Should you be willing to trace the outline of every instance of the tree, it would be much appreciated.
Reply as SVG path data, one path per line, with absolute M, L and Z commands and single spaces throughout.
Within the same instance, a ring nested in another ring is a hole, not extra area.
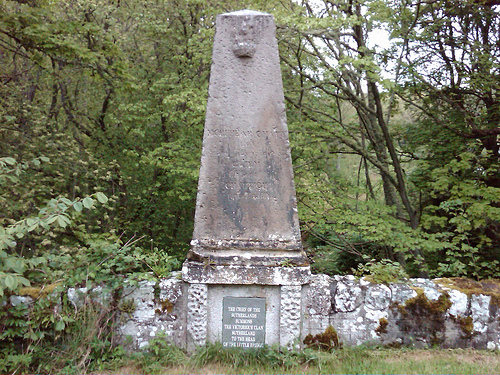
M 363 218 L 370 214 L 373 223 L 378 222 L 377 217 L 381 215 L 386 217 L 386 225 L 401 233 L 400 226 L 386 215 L 391 215 L 408 224 L 411 229 L 416 230 L 419 224 L 419 215 L 415 209 L 402 160 L 402 154 L 389 127 L 390 113 L 384 99 L 384 87 L 391 85 L 380 74 L 376 51 L 370 44 L 370 32 L 381 19 L 377 12 L 379 5 L 375 2 L 312 2 L 304 1 L 294 6 L 292 15 L 284 19 L 282 46 L 282 59 L 289 73 L 288 77 L 294 81 L 286 96 L 288 101 L 299 114 L 293 116 L 301 122 L 301 131 L 309 143 L 313 140 L 322 145 L 323 154 L 314 157 L 330 159 L 340 154 L 354 154 L 360 157 L 356 191 L 350 193 L 357 197 L 349 206 L 351 221 L 350 236 L 356 234 L 351 242 L 347 241 L 342 247 L 352 250 L 352 243 L 371 243 L 375 239 L 366 231 L 355 230 L 361 225 L 359 213 L 363 211 Z M 373 225 L 370 231 L 376 234 L 383 248 L 384 257 L 396 258 L 404 265 L 405 258 L 418 263 L 422 261 L 419 247 L 404 249 L 385 243 L 381 232 Z M 320 216 L 331 214 L 336 203 L 326 201 L 326 206 L 316 209 Z M 346 220 L 340 217 L 330 217 L 329 223 Z M 366 201 L 380 201 L 389 209 Z M 377 193 L 378 180 L 383 193 Z M 334 236 L 338 239 L 341 231 Z M 362 181 L 365 187 L 360 190 Z M 419 272 L 426 273 L 422 267 Z
M 442 233 L 449 244 L 447 250 L 435 253 L 438 273 L 446 275 L 467 275 L 477 277 L 498 276 L 500 228 L 500 135 L 499 69 L 500 46 L 499 42 L 500 20 L 497 6 L 493 3 L 450 1 L 406 3 L 391 8 L 396 17 L 406 21 L 390 23 L 393 37 L 401 37 L 398 76 L 401 84 L 396 94 L 413 113 L 415 121 L 408 124 L 404 138 L 405 147 L 416 161 L 416 168 L 410 177 L 421 193 L 421 206 L 423 226 L 429 232 Z
M 120 3 L 98 2 L 58 3 L 6 1 L 2 3 L 2 14 L 0 21 L 2 80 L 2 115 L 0 156 L 15 157 L 20 163 L 42 156 L 51 160 L 28 170 L 22 185 L 12 185 L 2 192 L 3 225 L 34 213 L 48 200 L 62 193 L 69 197 L 101 191 L 110 197 L 108 213 L 98 212 L 86 227 L 90 231 L 112 231 L 128 238 L 139 232 L 146 235 L 145 243 L 172 250 L 183 257 L 191 235 L 203 121 L 207 89 L 214 15 L 218 10 L 202 1 L 134 2 Z

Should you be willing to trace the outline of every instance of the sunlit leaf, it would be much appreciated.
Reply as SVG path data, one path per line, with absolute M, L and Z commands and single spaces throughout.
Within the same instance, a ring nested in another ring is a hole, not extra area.
M 97 192 L 96 195 L 97 200 L 101 203 L 103 204 L 107 203 L 108 199 L 106 195 L 105 194 L 101 192 Z
M 94 201 L 91 197 L 85 197 L 82 202 L 84 207 L 88 209 L 91 209 L 93 207 Z

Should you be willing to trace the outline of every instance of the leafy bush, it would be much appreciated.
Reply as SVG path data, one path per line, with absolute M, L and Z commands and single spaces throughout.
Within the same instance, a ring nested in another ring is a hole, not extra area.
M 121 349 L 116 343 L 112 333 L 121 309 L 118 302 L 125 276 L 132 282 L 166 276 L 173 269 L 178 266 L 178 260 L 155 248 L 148 250 L 136 246 L 138 239 L 132 239 L 124 243 L 112 233 L 89 233 L 86 226 L 82 221 L 84 214 L 95 208 L 97 203 L 106 204 L 108 199 L 103 193 L 98 192 L 90 196 L 70 200 L 64 197 L 51 199 L 33 216 L 15 221 L 6 227 L 0 226 L 0 342 L 0 372 L 52 372 L 79 373 L 98 368 L 101 363 L 120 357 Z M 67 299 L 67 287 L 82 286 L 89 288 L 96 285 L 104 285 L 110 298 L 107 304 L 98 307 L 89 299 L 85 300 L 83 306 L 76 306 Z M 7 166 L 17 166 L 16 162 L 8 158 L 0 159 L 0 178 L 0 182 L 17 178 L 16 170 L 7 170 Z M 27 251 L 21 242 L 31 236 L 29 243 L 36 245 L 36 249 Z M 30 297 L 24 300 L 18 296 Z
M 403 281 L 408 278 L 408 275 L 399 263 L 388 259 L 383 259 L 379 261 L 372 259 L 364 263 L 358 265 L 357 269 L 353 270 L 355 276 L 360 277 L 364 276 L 367 280 L 375 283 L 388 284 Z

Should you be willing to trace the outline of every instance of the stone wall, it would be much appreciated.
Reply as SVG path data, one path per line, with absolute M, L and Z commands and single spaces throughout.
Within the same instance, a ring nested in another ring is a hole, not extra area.
M 303 310 L 304 322 L 303 337 L 309 333 L 313 335 L 323 332 L 330 324 L 336 329 L 340 341 L 347 345 L 375 344 L 393 346 L 406 346 L 423 347 L 438 346 L 447 348 L 470 347 L 485 349 L 500 349 L 500 324 L 499 301 L 487 294 L 486 287 L 483 294 L 467 294 L 453 287 L 443 285 L 439 280 L 411 279 L 406 283 L 385 285 L 371 283 L 363 279 L 357 280 L 352 276 L 339 276 L 313 275 L 310 284 L 304 287 Z
M 313 275 L 309 284 L 304 285 L 301 289 L 287 291 L 301 294 L 302 313 L 285 318 L 297 309 L 281 305 L 280 325 L 291 324 L 301 326 L 300 343 L 309 335 L 321 334 L 331 325 L 345 347 L 364 344 L 375 345 L 429 347 L 433 346 L 448 347 L 471 347 L 483 349 L 500 349 L 499 283 L 482 284 L 475 283 L 475 290 L 449 286 L 445 280 L 410 279 L 407 283 L 385 285 L 371 283 L 365 279 L 358 280 L 351 276 L 341 276 Z M 179 273 L 174 273 L 171 277 L 156 283 L 143 281 L 137 286 L 126 285 L 122 294 L 120 304 L 130 306 L 122 315 L 122 322 L 117 331 L 123 343 L 133 350 L 144 348 L 150 340 L 162 332 L 176 345 L 186 348 L 187 334 L 195 335 L 199 332 L 206 331 L 206 327 L 187 327 L 188 315 L 208 310 L 198 305 L 204 301 L 187 300 L 189 284 L 182 281 Z M 82 304 L 83 299 L 90 297 L 104 304 L 109 297 L 100 287 L 90 291 L 85 288 L 73 289 L 67 291 L 69 300 L 77 306 Z M 11 296 L 12 304 L 30 303 L 30 297 Z M 297 327 L 292 327 L 291 331 L 297 331 Z

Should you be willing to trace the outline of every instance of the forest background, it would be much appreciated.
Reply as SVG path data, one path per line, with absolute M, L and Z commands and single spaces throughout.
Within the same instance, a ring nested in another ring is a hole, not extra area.
M 247 8 L 275 15 L 303 241 L 314 271 L 331 274 L 393 272 L 400 276 L 500 278 L 500 29 L 499 6 L 495 0 L 375 0 L 303 1 L 100 0 L 0 0 L 0 294 L 4 302 L 13 292 L 93 285 L 105 282 L 118 289 L 124 274 L 134 279 L 161 277 L 180 267 L 191 239 L 216 14 Z M 68 315 L 43 314 L 41 307 L 38 323 L 28 322 L 21 334 L 12 310 L 1 313 L 16 323 L 2 323 L 2 340 L 9 338 L 11 360 L 23 362 L 17 354 L 34 354 L 29 348 L 47 335 L 56 340 L 75 318 Z M 386 30 L 390 39 L 380 46 L 376 30 Z

